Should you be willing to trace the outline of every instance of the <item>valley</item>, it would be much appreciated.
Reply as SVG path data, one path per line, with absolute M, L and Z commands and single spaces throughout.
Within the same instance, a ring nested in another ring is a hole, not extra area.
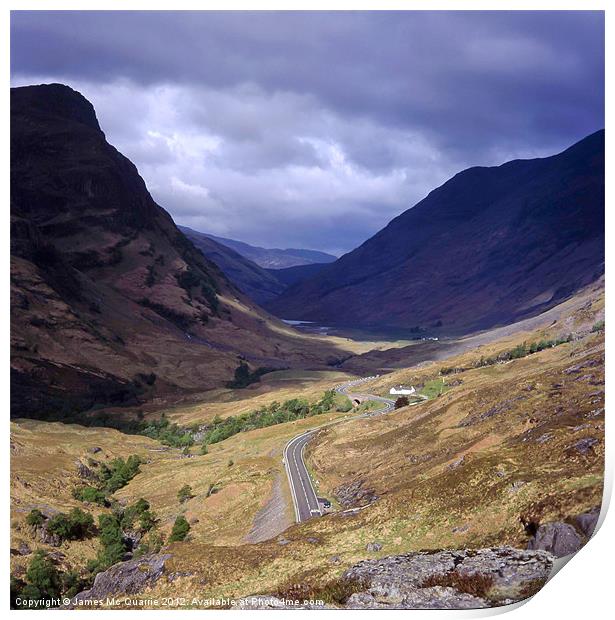
M 455 354 L 363 382 L 356 391 L 388 397 L 388 387 L 400 383 L 421 386 L 440 376 L 449 388 L 442 394 L 415 406 L 403 407 L 385 414 L 348 419 L 348 412 L 332 412 L 241 433 L 208 447 L 208 454 L 201 455 L 196 445 L 186 451 L 142 437 L 106 429 L 24 420 L 13 421 L 12 523 L 14 547 L 43 548 L 59 556 L 61 568 L 83 568 L 85 559 L 96 554 L 97 539 L 63 543 L 58 547 L 42 544 L 24 518 L 35 505 L 48 513 L 84 504 L 72 498 L 71 487 L 84 483 L 75 464 L 86 460 L 93 447 L 102 449 L 92 457 L 101 461 L 137 453 L 144 459 L 139 474 L 113 495 L 120 505 L 129 506 L 143 496 L 153 508 L 161 535 L 168 540 L 175 518 L 183 514 L 190 525 L 188 540 L 163 546 L 165 572 L 135 597 L 189 596 L 199 581 L 206 577 L 208 595 L 235 598 L 282 589 L 289 579 L 317 585 L 338 579 L 344 570 L 365 557 L 380 558 L 424 549 L 479 548 L 503 544 L 524 548 L 531 538 L 532 527 L 551 522 L 569 522 L 600 505 L 602 496 L 604 391 L 603 294 L 598 287 L 560 309 L 556 321 L 550 315 L 508 333 Z M 323 372 L 282 372 L 258 385 L 242 390 L 221 391 L 199 404 L 174 407 L 166 412 L 170 419 L 188 425 L 251 410 L 296 396 L 314 403 L 326 390 L 355 378 L 338 370 Z M 318 496 L 332 500 L 333 513 L 294 525 L 293 503 L 282 459 L 289 440 L 322 425 L 305 447 L 305 459 Z M 503 363 L 482 366 L 477 363 L 520 345 L 564 335 L 573 334 L 570 342 Z M 12 556 L 13 573 L 21 574 L 29 556 Z M 189 500 L 180 503 L 177 492 L 185 485 L 192 487 Z M 101 510 L 86 503 L 85 508 L 96 514 Z M 265 532 L 264 540 L 253 532 Z
M 216 597 L 247 608 L 280 606 L 283 599 L 317 600 L 334 608 L 473 608 L 508 604 L 530 596 L 543 585 L 555 560 L 578 550 L 591 536 L 602 503 L 604 458 L 604 132 L 596 132 L 556 156 L 464 170 L 341 259 L 316 250 L 263 248 L 182 227 L 153 199 L 134 165 L 106 140 L 91 102 L 67 85 L 51 84 L 12 89 L 11 198 L 11 583 L 13 600 L 41 601 L 53 594 L 68 598 L 68 607 L 130 593 L 133 608 L 154 608 L 152 600 L 169 597 L 186 599 L 185 607 L 208 608 Z

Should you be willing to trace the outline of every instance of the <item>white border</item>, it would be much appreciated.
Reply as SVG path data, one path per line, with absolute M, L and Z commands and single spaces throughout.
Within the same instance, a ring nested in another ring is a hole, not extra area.
M 515 618 L 604 618 L 612 614 L 613 554 L 615 550 L 615 523 L 612 515 L 608 515 L 606 522 L 594 538 L 531 601 L 499 609 L 468 611 L 374 611 L 390 620 L 397 614 L 409 613 L 411 618 L 436 617 L 477 617 L 515 611 Z M 159 1 L 113 0 L 88 2 L 35 0 L 21 2 L 9 1 L 9 8 L 13 10 L 72 9 L 79 10 L 104 9 L 178 10 L 225 9 L 230 10 L 281 9 L 326 10 L 422 10 L 605 10 L 608 2 L 528 0 L 514 1 L 450 1 L 356 0 L 352 2 L 339 0 L 299 2 L 228 0 L 224 2 L 201 2 L 180 0 L 170 3 Z M 2 339 L 7 356 L 1 381 L 6 404 L 5 410 L 6 438 L 5 449 L 0 451 L 0 457 L 4 472 L 5 498 L 9 496 L 9 413 L 8 399 L 9 389 L 8 354 L 10 347 L 8 311 L 9 307 L 9 213 L 9 97 L 10 69 L 8 49 L 10 30 L 9 10 L 2 13 L 3 51 L 3 66 L 6 88 L 1 98 L 4 140 L 2 174 L 6 213 L 1 234 L 5 260 L 0 291 L 6 311 L 3 315 Z M 9 501 L 5 501 L 1 524 L 5 545 L 2 580 L 7 596 L 3 597 L 4 605 L 8 609 L 9 570 L 8 566 L 9 532 Z M 612 490 L 614 440 L 607 423 L 607 439 L 604 505 L 608 506 Z M 611 205 L 613 169 L 611 141 L 607 139 L 606 205 Z M 609 12 L 606 16 L 606 66 L 611 66 L 612 46 L 608 42 L 615 39 Z M 243 617 L 250 611 L 198 611 L 213 619 L 219 614 L 227 618 L 239 614 Z M 161 613 L 156 611 L 90 611 L 88 616 L 111 614 L 115 617 L 133 613 Z M 607 329 L 607 370 L 612 366 L 610 329 Z M 606 93 L 607 103 L 612 103 L 612 81 L 607 75 Z M 607 235 L 612 229 L 612 215 L 607 208 Z M 177 620 L 189 611 L 175 610 L 172 620 Z M 615 315 L 607 309 L 607 324 L 612 326 Z M 607 411 L 609 408 L 610 378 L 607 374 Z M 607 265 L 611 263 L 612 249 L 607 243 Z M 54 617 L 61 618 L 71 611 L 54 611 Z M 345 611 L 345 617 L 361 613 L 357 611 Z M 331 610 L 305 613 L 331 614 Z M 295 613 L 291 611 L 279 611 L 275 615 Z M 32 614 L 48 613 L 33 610 Z

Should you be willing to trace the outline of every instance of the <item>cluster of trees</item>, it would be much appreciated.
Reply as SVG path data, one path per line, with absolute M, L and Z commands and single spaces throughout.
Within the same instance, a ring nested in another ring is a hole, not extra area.
M 565 337 L 554 339 L 545 339 L 535 342 L 527 343 L 525 342 L 517 346 L 494 357 L 481 357 L 475 365 L 477 367 L 488 366 L 499 362 L 503 362 L 522 358 L 548 348 L 552 348 L 565 343 L 571 342 L 573 338 L 572 334 L 569 334 Z
M 71 597 L 88 586 L 76 571 L 68 571 L 63 573 L 58 570 L 48 554 L 41 550 L 34 553 L 27 570 L 24 579 L 11 576 L 10 584 L 11 596 L 11 609 L 24 608 L 24 604 L 17 604 L 17 598 L 22 601 L 57 600 L 61 595 Z
M 153 439 L 157 440 L 166 445 L 179 448 L 191 447 L 194 443 L 193 434 L 198 427 L 191 429 L 181 428 L 176 424 L 169 421 L 167 417 L 163 414 L 159 420 L 145 422 L 141 422 L 137 427 L 138 434 L 144 435 Z
M 157 521 L 155 514 L 150 510 L 150 505 L 145 499 L 141 498 L 134 504 L 129 506 L 124 509 L 118 508 L 113 512 L 100 515 L 98 521 L 98 529 L 101 546 L 95 559 L 91 560 L 87 566 L 88 570 L 93 577 L 99 572 L 106 570 L 114 564 L 121 561 L 127 552 L 132 551 L 130 541 L 125 535 L 125 531 L 134 531 L 142 535 L 146 534 L 156 527 Z M 148 544 L 147 553 L 151 550 Z M 162 541 L 160 536 L 160 546 Z
M 80 501 L 105 506 L 108 502 L 106 494 L 101 490 L 93 486 L 87 486 L 76 488 L 73 491 L 73 496 Z
M 47 530 L 50 534 L 55 535 L 61 540 L 81 540 L 90 536 L 94 533 L 94 520 L 91 514 L 76 507 L 71 510 L 69 514 L 59 513 L 50 518 L 47 523 Z
M 275 369 L 264 367 L 260 367 L 251 372 L 247 363 L 242 360 L 234 372 L 234 380 L 227 383 L 227 387 L 233 389 L 239 389 L 244 388 L 251 384 L 259 381 L 261 376 L 269 372 L 271 372 Z
M 123 487 L 139 473 L 142 462 L 141 458 L 137 455 L 131 455 L 125 460 L 120 457 L 112 460 L 109 464 L 101 464 L 100 479 L 103 486 L 103 490 L 109 493 L 113 493 Z
M 84 502 L 93 503 L 104 506 L 109 504 L 108 496 L 123 487 L 139 473 L 142 462 L 141 458 L 137 455 L 130 455 L 126 460 L 120 457 L 114 459 L 108 463 L 102 463 L 98 475 L 98 483 L 96 486 L 88 485 L 74 489 L 73 496 L 77 499 Z
M 353 406 L 346 397 L 341 403 L 336 403 L 336 393 L 332 390 L 328 390 L 318 402 L 310 404 L 307 400 L 295 398 L 281 403 L 276 401 L 259 409 L 236 416 L 230 416 L 224 419 L 215 418 L 203 439 L 203 453 L 207 453 L 207 446 L 224 440 L 238 433 L 274 425 L 325 413 L 335 409 L 339 411 L 349 411 Z
M 88 562 L 85 575 L 81 575 L 75 571 L 61 572 L 56 566 L 48 554 L 43 551 L 38 551 L 34 554 L 26 572 L 25 579 L 11 578 L 11 598 L 13 607 L 24 607 L 16 603 L 17 598 L 24 600 L 47 600 L 74 596 L 77 592 L 90 587 L 96 574 L 123 560 L 127 552 L 134 551 L 134 555 L 138 556 L 159 551 L 164 541 L 162 536 L 157 530 L 157 519 L 146 500 L 142 498 L 130 506 L 123 508 L 116 504 L 112 511 L 99 515 L 97 527 L 92 515 L 75 507 L 69 514 L 59 513 L 48 519 L 37 509 L 32 510 L 26 518 L 26 522 L 33 527 L 45 525 L 48 532 L 57 536 L 62 540 L 79 540 L 88 537 L 99 536 L 100 547 L 96 557 Z M 188 530 L 180 522 L 174 540 L 184 540 Z M 126 532 L 139 533 L 139 546 L 133 550 L 131 539 Z
M 44 524 L 48 533 L 57 537 L 60 541 L 69 540 L 81 540 L 91 536 L 95 533 L 94 520 L 91 514 L 78 508 L 73 508 L 68 514 L 59 512 L 50 518 L 45 517 L 41 511 L 37 509 L 33 509 L 26 517 L 26 523 L 32 527 L 37 528 Z

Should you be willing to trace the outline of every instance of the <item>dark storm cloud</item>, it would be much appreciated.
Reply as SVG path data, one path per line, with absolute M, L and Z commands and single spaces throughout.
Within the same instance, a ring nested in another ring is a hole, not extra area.
M 500 12 L 344 13 L 257 13 L 13 12 L 11 38 L 13 83 L 56 80 L 70 83 L 93 101 L 108 137 L 138 165 L 156 198 L 183 224 L 268 245 L 302 245 L 332 250 L 352 248 L 457 170 L 474 164 L 493 165 L 513 157 L 542 155 L 556 151 L 604 125 L 603 15 L 599 12 Z

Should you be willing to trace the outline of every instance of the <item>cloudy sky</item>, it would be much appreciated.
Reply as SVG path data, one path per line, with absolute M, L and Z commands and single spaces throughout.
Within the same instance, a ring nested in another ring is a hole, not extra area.
M 604 20 L 601 12 L 499 12 L 322 13 L 168 12 L 12 12 L 11 63 L 13 85 L 61 81 L 80 91 L 93 103 L 108 139 L 137 165 L 155 199 L 172 214 L 176 222 L 204 231 L 270 247 L 307 247 L 340 254 L 358 245 L 457 171 L 473 165 L 496 165 L 513 158 L 551 155 L 604 125 Z

